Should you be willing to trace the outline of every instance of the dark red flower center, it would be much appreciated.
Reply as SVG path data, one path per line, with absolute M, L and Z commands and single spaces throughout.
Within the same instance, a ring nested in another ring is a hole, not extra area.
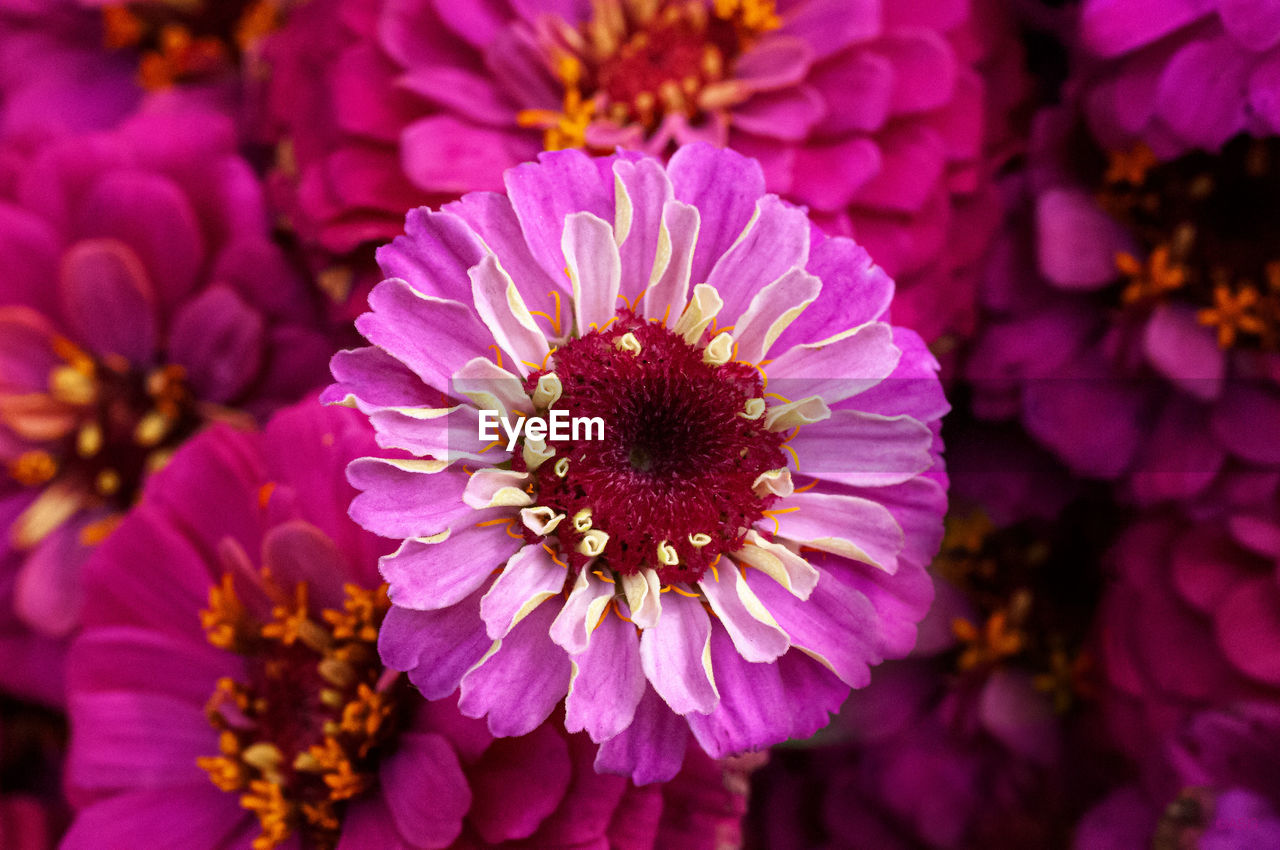
M 584 146 L 586 126 L 601 118 L 618 127 L 639 126 L 647 135 L 656 129 L 665 115 L 683 115 L 694 122 L 741 99 L 729 78 L 733 62 L 764 33 L 781 26 L 772 0 L 668 0 L 600 0 L 591 19 L 576 28 L 562 23 L 545 46 L 550 68 L 565 89 L 562 111 L 527 110 L 519 115 L 522 125 L 544 129 L 544 146 L 549 150 Z
M 555 453 L 534 471 L 535 502 L 565 517 L 553 533 L 574 572 L 594 557 L 598 566 L 626 575 L 653 567 L 664 583 L 696 581 L 723 553 L 739 549 L 747 529 L 763 517 L 776 497 L 758 495 L 754 487 L 761 474 L 787 467 L 782 434 L 765 429 L 762 415 L 751 416 L 749 401 L 764 399 L 762 376 L 751 366 L 733 361 L 717 365 L 707 362 L 703 352 L 659 323 L 645 322 L 624 311 L 603 331 L 594 331 L 555 350 L 550 367 L 529 377 L 530 393 L 543 375 L 555 373 L 563 390 L 552 406 L 582 420 L 597 418 L 603 423 L 602 439 L 588 439 L 585 425 L 578 440 L 547 440 L 547 448 Z M 518 451 L 516 469 L 527 468 Z
M 210 607 L 200 615 L 210 643 L 246 658 L 248 674 L 244 681 L 220 680 L 206 708 L 210 722 L 219 732 L 219 754 L 197 759 L 219 789 L 240 794 L 240 805 L 256 814 L 262 830 L 253 850 L 270 850 L 294 835 L 302 836 L 306 847 L 327 850 L 337 845 L 345 803 L 370 789 L 376 781 L 379 753 L 404 724 L 406 683 L 385 673 L 376 651 L 378 629 L 389 607 L 385 586 L 371 591 L 347 584 L 343 609 L 311 610 L 305 583 L 298 583 L 290 596 L 277 587 L 264 572 L 263 587 L 276 602 L 267 621 L 254 619 L 239 600 L 230 574 L 210 594 Z
M 1196 152 L 1162 164 L 1145 146 L 1111 156 L 1099 195 L 1101 206 L 1131 229 L 1144 250 L 1143 258 L 1120 254 L 1116 263 L 1128 281 L 1121 295 L 1124 306 L 1139 310 L 1170 300 L 1196 306 L 1199 322 L 1216 330 L 1221 347 L 1259 348 L 1272 351 L 1280 349 L 1280 250 L 1273 235 L 1280 230 L 1280 138 L 1260 139 L 1240 136 L 1229 143 L 1217 154 Z

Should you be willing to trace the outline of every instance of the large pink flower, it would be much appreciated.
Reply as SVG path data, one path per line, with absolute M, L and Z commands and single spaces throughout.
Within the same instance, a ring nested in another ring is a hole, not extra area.
M 259 435 L 217 426 L 190 443 L 150 485 L 142 502 L 86 567 L 90 590 L 83 630 L 74 644 L 69 698 L 73 737 L 68 780 L 79 814 L 62 846 L 68 850 L 127 850 L 140 846 L 189 850 L 335 847 L 339 850 L 594 846 L 712 850 L 721 838 L 734 841 L 744 801 L 717 763 L 693 758 L 672 786 L 641 789 L 618 777 L 597 777 L 590 768 L 595 749 L 585 735 L 567 735 L 558 723 L 544 723 L 518 739 L 495 740 L 479 722 L 462 716 L 451 702 L 426 703 L 396 672 L 383 669 L 374 646 L 387 601 L 375 567 L 390 544 L 356 527 L 345 514 L 352 491 L 341 478 L 349 459 L 375 449 L 372 433 L 360 415 L 306 403 L 279 413 Z
M 500 189 L 504 170 L 544 149 L 580 147 L 602 154 L 619 147 L 666 155 L 679 144 L 703 139 L 760 159 L 770 190 L 808 208 L 829 232 L 856 237 L 899 282 L 898 316 L 930 340 L 971 322 L 975 268 L 996 216 L 984 152 L 984 118 L 998 128 L 1021 93 L 1019 58 L 998 5 L 984 0 L 931 3 L 810 0 L 727 0 L 500 2 L 409 0 L 317 0 L 296 12 L 265 49 L 273 70 L 268 104 L 280 141 L 280 175 L 291 218 L 307 240 L 343 254 L 364 241 L 384 241 L 398 233 L 404 208 L 447 201 L 467 191 Z M 1000 83 L 990 98 L 976 69 L 986 63 L 997 66 Z M 1004 143 L 999 130 L 985 139 L 993 149 Z
M 421 459 L 369 458 L 353 463 L 348 475 L 363 491 L 351 511 L 364 526 L 405 543 L 381 564 L 394 605 L 381 639 L 382 656 L 435 699 L 461 688 L 460 708 L 500 735 L 524 735 L 564 700 L 568 725 L 602 743 L 597 767 L 651 782 L 675 775 L 691 731 L 708 754 L 723 756 L 814 733 L 849 691 L 868 682 L 871 664 L 909 652 L 932 593 L 924 567 L 938 544 L 946 495 L 936 430 L 946 408 L 932 358 L 916 335 L 885 323 L 893 284 L 851 240 L 821 236 L 801 211 L 768 194 L 757 163 L 705 144 L 682 147 L 665 169 L 657 160 L 621 156 L 593 160 L 577 151 L 557 151 L 507 173 L 508 194 L 474 193 L 441 210 L 410 213 L 407 234 L 379 253 L 386 274 L 356 325 L 374 346 L 338 354 L 328 399 L 356 405 L 371 417 L 384 447 L 410 450 Z M 528 432 L 522 439 L 480 437 L 480 410 L 514 416 L 598 418 L 603 430 L 589 435 Z
M 170 100 L 108 133 L 72 137 L 47 145 L 16 168 L 11 196 L 0 202 L 0 359 L 0 499 L 7 522 L 4 550 L 21 553 L 15 596 L 18 610 L 34 627 L 59 634 L 74 626 L 79 598 L 76 570 L 83 557 L 132 503 L 147 474 L 165 463 L 172 450 L 210 420 L 227 419 L 246 423 L 315 385 L 328 349 L 307 290 L 280 249 L 272 242 L 260 187 L 248 164 L 236 154 L 232 123 L 220 115 Z

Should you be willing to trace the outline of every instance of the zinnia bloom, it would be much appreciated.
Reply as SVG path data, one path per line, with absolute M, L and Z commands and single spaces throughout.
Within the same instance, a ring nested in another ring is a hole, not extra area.
M 390 544 L 356 527 L 345 515 L 352 491 L 341 479 L 344 464 L 375 446 L 361 415 L 308 403 L 283 411 L 260 433 L 244 433 L 219 424 L 191 442 L 151 484 L 139 506 L 87 566 L 85 626 L 73 646 L 70 673 L 72 742 L 67 781 L 80 812 L 63 844 L 66 849 L 125 850 L 139 846 L 201 850 L 448 848 L 608 846 L 643 848 L 673 846 L 711 849 L 718 835 L 734 836 L 743 798 L 726 788 L 721 768 L 704 757 L 672 788 L 639 789 L 622 779 L 593 774 L 591 741 L 548 723 L 517 739 L 497 740 L 447 702 L 427 704 L 397 672 L 383 669 L 374 644 L 388 603 L 375 566 Z
M 1070 109 L 1056 109 L 1037 117 L 1027 180 L 1014 190 L 1026 195 L 994 257 L 984 296 L 993 316 L 975 345 L 967 367 L 982 415 L 1019 417 L 1029 432 L 1078 474 L 1118 481 L 1123 495 L 1141 501 L 1212 499 L 1213 485 L 1233 469 L 1280 469 L 1280 446 L 1269 437 L 1280 418 L 1280 259 L 1271 234 L 1280 223 L 1280 148 L 1275 139 L 1237 138 L 1216 154 L 1194 153 L 1163 161 L 1147 145 L 1102 151 L 1081 131 Z
M 759 165 L 734 153 L 698 144 L 677 152 L 666 169 L 656 160 L 557 152 L 507 173 L 507 195 L 473 194 L 438 211 L 411 212 L 406 235 L 379 252 L 386 275 L 356 325 L 374 346 L 338 354 L 328 399 L 357 405 L 371 417 L 383 447 L 408 450 L 422 459 L 367 458 L 350 466 L 349 479 L 363 490 L 351 514 L 373 532 L 406 540 L 382 565 L 393 605 L 380 640 L 383 657 L 434 700 L 461 688 L 460 709 L 502 736 L 528 733 L 563 699 L 567 725 L 602 743 L 596 767 L 647 782 L 672 777 L 682 761 L 689 730 L 713 757 L 810 735 L 882 659 L 907 653 L 932 595 L 924 567 L 938 545 L 946 493 L 936 426 L 946 409 L 931 357 L 916 335 L 885 323 L 893 283 L 855 243 L 816 232 L 802 212 L 767 194 Z M 604 434 L 564 437 L 531 431 L 512 441 L 478 437 L 481 408 L 509 416 L 599 418 Z
M 1264 136 L 1280 134 L 1280 7 L 1265 0 L 1211 0 L 1167 3 L 1149 0 L 1085 0 L 1081 9 L 1081 42 L 1095 62 L 1083 79 L 1083 97 L 1092 128 L 1105 146 L 1121 149 L 1142 141 L 1153 148 L 1162 159 L 1181 154 L 1192 148 L 1216 150 L 1238 134 Z
M 1160 747 L 1196 711 L 1240 700 L 1276 700 L 1280 695 L 1280 594 L 1273 577 L 1280 550 L 1280 505 L 1273 476 L 1239 476 L 1233 488 L 1222 491 L 1217 514 L 1190 518 L 1184 512 L 1164 511 L 1142 518 L 1122 535 L 1110 557 L 1116 577 L 1100 609 L 1101 664 L 1107 685 L 1104 704 L 1112 739 L 1149 774 L 1159 769 Z
M 1199 848 L 1203 850 L 1247 850 L 1280 845 L 1280 711 L 1274 703 L 1241 703 L 1198 714 L 1159 748 L 1168 766 L 1154 786 L 1131 786 L 1118 790 L 1087 814 L 1077 830 L 1074 846 L 1080 850 L 1125 850 L 1138 846 Z
M 799 0 L 607 0 L 603 2 L 475 2 L 316 0 L 296 10 L 263 47 L 272 76 L 266 97 L 279 150 L 281 201 L 305 241 L 342 255 L 366 241 L 384 241 L 398 234 L 403 210 L 422 204 L 438 205 L 469 191 L 501 189 L 503 171 L 544 151 L 575 147 L 599 154 L 627 148 L 666 157 L 680 144 L 704 140 L 760 159 L 769 190 L 810 209 L 827 232 L 855 237 L 899 283 L 898 319 L 930 340 L 947 331 L 966 331 L 972 320 L 976 267 L 999 217 L 986 157 L 1006 147 L 1008 133 L 999 128 L 1023 93 L 1019 49 L 1000 5 L 982 0 L 935 3 Z M 988 92 L 978 69 L 990 65 L 994 91 Z
M 13 196 L 0 202 L 0 258 L 6 270 L 0 290 L 0 501 L 11 516 L 3 546 L 22 555 L 14 597 L 20 614 L 36 628 L 59 634 L 74 626 L 79 596 L 76 572 L 89 547 L 104 538 L 134 500 L 147 474 L 163 465 L 175 448 L 212 419 L 246 422 L 316 385 L 330 347 L 318 327 L 308 292 L 271 237 L 259 185 L 247 163 L 236 154 L 233 127 L 224 117 L 171 102 L 175 108 L 148 110 L 108 134 L 72 137 L 45 146 L 18 169 Z

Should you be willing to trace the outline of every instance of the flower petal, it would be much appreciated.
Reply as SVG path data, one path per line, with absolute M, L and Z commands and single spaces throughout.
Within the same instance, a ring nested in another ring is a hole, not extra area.
M 554 706 L 567 694 L 571 676 L 569 657 L 549 640 L 548 631 L 556 612 L 555 606 L 541 605 L 527 616 L 490 650 L 489 654 L 463 676 L 458 707 L 464 715 L 477 718 L 487 715 L 488 728 L 496 737 L 527 735 L 548 718 Z
M 534 834 L 543 822 L 561 807 L 575 808 L 576 802 L 565 798 L 573 777 L 567 739 L 551 725 L 543 725 L 527 736 L 495 740 L 475 764 L 469 766 L 468 779 L 475 799 L 466 819 L 490 846 L 527 838 Z M 536 781 L 530 781 L 532 771 L 536 771 Z
M 456 471 L 449 471 L 445 461 L 367 457 L 354 460 L 347 467 L 347 480 L 362 492 L 351 503 L 349 516 L 364 528 L 382 536 L 397 539 L 431 536 L 453 526 L 472 514 L 472 509 L 461 502 L 467 479 Z
M 671 710 L 681 715 L 693 712 L 707 713 L 715 708 L 718 697 L 710 666 L 709 646 L 711 631 L 710 619 L 699 601 L 673 592 L 663 600 L 662 613 L 655 625 L 644 630 L 640 640 L 640 657 L 646 677 Z
M 785 507 L 798 509 L 788 513 L 778 513 L 778 536 L 803 545 L 869 564 L 890 574 L 895 573 L 904 543 L 904 532 L 888 509 L 878 502 L 859 497 L 806 492 L 793 494 L 785 500 Z
M 785 653 L 790 645 L 788 637 L 753 592 L 734 565 L 726 563 L 723 569 L 704 574 L 699 586 L 740 655 L 749 662 L 768 663 Z
M 397 551 L 380 559 L 380 571 L 390 584 L 389 595 L 393 604 L 417 610 L 436 610 L 457 604 L 483 584 L 493 570 L 505 563 L 521 546 L 523 541 L 510 537 L 501 526 L 462 525 L 428 538 L 406 539 Z
M 667 171 L 673 185 L 676 199 L 695 206 L 699 213 L 700 226 L 691 269 L 691 281 L 702 282 L 707 280 L 712 267 L 737 240 L 755 213 L 757 200 L 765 193 L 764 176 L 756 162 L 736 154 L 723 152 L 704 142 L 680 147 L 669 161 Z
M 799 268 L 793 268 L 755 294 L 747 308 L 734 324 L 734 339 L 738 346 L 735 358 L 743 362 L 756 363 L 764 359 L 775 342 L 795 319 L 817 299 L 822 287 L 821 280 Z
M 573 213 L 588 212 L 607 222 L 614 219 L 614 189 L 612 180 L 604 181 L 596 163 L 579 150 L 567 150 L 541 155 L 538 162 L 519 165 L 507 172 L 505 180 L 511 203 L 520 222 L 530 251 L 551 280 L 563 280 L 564 255 L 561 243 L 565 220 Z
M 683 762 L 688 739 L 688 724 L 684 718 L 672 712 L 653 690 L 647 688 L 637 708 L 633 720 L 626 730 L 601 744 L 595 762 L 595 771 L 629 776 L 636 785 L 669 781 L 678 773 Z
M 798 458 L 797 469 L 804 474 L 853 486 L 882 486 L 908 480 L 925 471 L 934 463 L 931 453 L 934 437 L 928 426 L 909 416 L 890 417 L 850 410 L 837 410 L 827 419 L 802 427 L 788 443 Z
M 464 674 L 482 658 L 492 645 L 478 611 L 482 591 L 478 590 L 456 605 L 432 611 L 419 611 L 393 606 L 389 611 L 379 632 L 379 651 L 384 664 L 393 669 L 408 672 L 410 680 L 428 700 L 441 699 L 457 690 Z
M 174 320 L 170 334 L 171 358 L 186 370 L 193 390 L 204 400 L 222 403 L 233 400 L 247 389 L 258 377 L 266 352 L 265 319 L 229 287 L 216 284 L 182 306 Z
M 716 261 L 706 281 L 716 289 L 726 303 L 722 312 L 726 324 L 735 323 L 756 295 L 793 269 L 802 269 L 809 259 L 809 221 L 804 211 L 770 195 L 759 199 L 751 219 L 732 245 Z
M 489 636 L 499 641 L 536 608 L 548 599 L 559 594 L 566 583 L 566 568 L 556 564 L 548 552 L 540 545 L 529 545 L 517 552 L 506 564 L 504 570 L 492 584 L 480 603 L 481 616 L 485 620 Z
M 614 596 L 616 584 L 599 579 L 590 569 L 583 568 L 579 572 L 572 589 L 551 627 L 550 634 L 553 641 L 572 656 L 585 652 L 594 633 Z
M 622 733 L 632 722 L 639 704 L 648 687 L 640 657 L 639 641 L 634 627 L 616 616 L 607 616 L 591 634 L 590 643 L 584 651 L 571 657 L 573 672 L 569 692 L 565 702 L 565 726 L 569 732 L 586 731 L 593 741 L 600 742 Z
M 472 293 L 476 310 L 498 345 L 516 359 L 512 366 L 522 377 L 538 370 L 549 352 L 547 338 L 536 324 L 515 284 L 503 269 L 495 255 L 489 254 L 469 272 L 472 283 Z
M 149 364 L 157 352 L 157 317 L 151 285 L 141 261 L 126 245 L 115 240 L 96 239 L 77 242 L 63 257 L 59 290 L 63 314 L 82 340 L 97 353 L 122 355 L 134 364 Z
M 589 328 L 601 328 L 615 313 L 621 278 L 621 260 L 613 229 L 607 222 L 590 213 L 575 213 L 567 217 L 561 242 L 572 287 L 577 335 L 585 335 Z
M 376 254 L 379 267 L 386 278 L 402 278 L 424 294 L 464 303 L 470 300 L 471 287 L 467 272 L 485 256 L 486 248 L 477 235 L 462 218 L 447 211 L 435 211 L 422 207 L 410 211 L 405 218 L 405 235 L 396 237 L 391 243 L 378 249 Z
M 379 768 L 379 777 L 384 799 L 398 831 L 415 846 L 446 846 L 457 839 L 463 828 L 463 819 L 472 803 L 472 793 L 457 756 L 446 738 L 440 735 L 407 731 L 397 737 L 395 753 L 384 760 Z M 429 800 L 431 805 L 423 805 L 423 800 Z
M 874 387 L 893 373 L 901 357 L 901 350 L 894 345 L 891 326 L 881 322 L 870 322 L 822 341 L 795 346 L 779 356 L 768 366 L 769 375 L 783 394 L 795 400 L 817 395 L 830 406 Z

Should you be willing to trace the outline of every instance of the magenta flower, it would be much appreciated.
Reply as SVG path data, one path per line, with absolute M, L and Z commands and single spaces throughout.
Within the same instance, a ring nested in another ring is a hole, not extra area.
M 800 211 L 766 194 L 759 166 L 735 153 L 697 144 L 680 150 L 665 170 L 656 160 L 554 153 L 507 173 L 508 195 L 472 194 L 443 209 L 411 212 L 405 236 L 379 252 L 386 275 L 356 326 L 375 346 L 338 354 L 328 399 L 356 405 L 371 417 L 383 447 L 409 450 L 422 459 L 366 458 L 351 465 L 348 477 L 365 492 L 352 504 L 352 517 L 375 533 L 406 540 L 381 566 L 394 604 L 381 638 L 382 656 L 434 700 L 461 688 L 460 708 L 501 736 L 527 734 L 564 700 L 567 725 L 602 743 L 596 767 L 647 782 L 671 777 L 680 765 L 689 731 L 715 757 L 814 733 L 852 688 L 866 685 L 873 663 L 908 652 L 932 594 L 924 566 L 937 547 L 946 492 L 935 429 L 946 407 L 930 356 L 916 335 L 884 322 L 893 284 L 851 240 L 821 236 Z M 603 434 L 479 437 L 481 409 L 509 416 L 600 418 Z
M 249 421 L 314 386 L 330 345 L 318 331 L 307 291 L 271 238 L 260 188 L 247 163 L 236 155 L 232 127 L 225 118 L 171 101 L 173 108 L 148 110 L 109 134 L 73 137 L 48 145 L 18 168 L 12 197 L 0 203 L 0 253 L 6 272 L 0 287 L 0 503 L 12 517 L 3 546 L 22 554 L 14 595 L 19 613 L 35 628 L 64 633 L 76 622 L 79 596 L 76 572 L 89 547 L 107 535 L 151 471 L 163 465 L 176 447 L 211 420 Z
M 1083 96 L 1092 128 L 1106 147 L 1125 148 L 1144 141 L 1163 159 L 1182 154 L 1192 147 L 1216 151 L 1236 135 L 1268 136 L 1280 133 L 1280 8 L 1265 0 L 1216 0 L 1164 3 L 1147 0 L 1085 0 L 1081 10 L 1081 41 L 1097 64 L 1083 79 Z
M 388 603 L 375 568 L 388 543 L 360 530 L 344 515 L 352 492 L 340 477 L 348 460 L 376 448 L 361 416 L 308 403 L 280 412 L 260 435 L 217 426 L 183 449 L 88 566 L 85 624 L 72 649 L 70 693 L 72 736 L 68 783 L 80 811 L 62 847 L 119 850 L 136 846 L 140 834 L 158 846 L 267 850 L 278 847 L 390 848 L 608 846 L 709 848 L 718 833 L 733 836 L 743 805 L 711 760 L 693 761 L 671 788 L 639 789 L 619 778 L 599 778 L 590 769 L 594 749 L 584 735 L 568 736 L 557 725 L 543 724 L 522 737 L 498 741 L 448 702 L 428 704 L 397 674 L 379 663 L 374 643 Z
M 1218 513 L 1207 517 L 1165 512 L 1145 517 L 1122 535 L 1111 556 L 1117 578 L 1100 608 L 1101 665 L 1108 685 L 1104 707 L 1113 740 L 1150 775 L 1162 769 L 1161 746 L 1194 711 L 1242 700 L 1276 700 L 1280 693 L 1280 595 L 1274 580 L 1275 564 L 1280 555 L 1280 501 L 1275 492 L 1275 476 L 1238 476 L 1217 495 Z
M 1237 138 L 1216 155 L 1197 153 L 1162 162 L 1146 147 L 1098 153 L 1066 109 L 1042 112 L 1035 125 L 1028 178 L 1010 190 L 1024 199 L 995 253 L 984 296 L 993 316 L 974 348 L 966 372 L 976 385 L 976 411 L 985 416 L 1020 418 L 1028 431 L 1078 474 L 1118 481 L 1123 494 L 1144 503 L 1207 497 L 1225 472 L 1238 468 L 1280 469 L 1280 449 L 1262 424 L 1280 421 L 1280 253 L 1272 252 L 1269 234 L 1280 219 L 1280 149 L 1273 140 Z
M 977 265 L 999 217 L 986 154 L 1004 153 L 1008 134 L 1001 125 L 1023 93 L 1019 48 L 1000 5 L 980 0 L 936 4 L 781 0 L 705 0 L 455 3 L 319 0 L 296 10 L 263 49 L 272 70 L 267 103 L 279 144 L 281 199 L 305 240 L 342 255 L 366 241 L 386 241 L 399 233 L 404 208 L 449 201 L 468 191 L 501 189 L 503 171 L 543 150 L 581 148 L 600 154 L 623 148 L 667 156 L 677 145 L 703 140 L 760 159 L 769 189 L 810 210 L 829 233 L 854 236 L 899 283 L 898 317 L 930 340 L 947 331 L 966 331 L 972 320 Z M 977 69 L 992 67 L 991 92 Z

